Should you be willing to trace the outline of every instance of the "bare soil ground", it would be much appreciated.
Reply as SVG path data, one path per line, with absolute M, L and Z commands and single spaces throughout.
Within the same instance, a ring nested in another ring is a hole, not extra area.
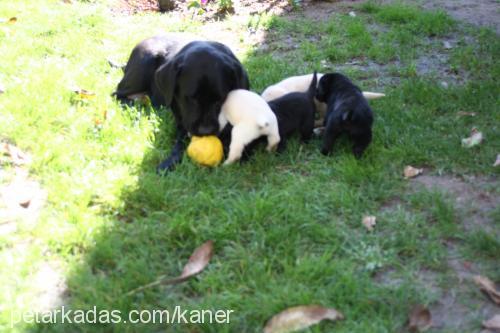
M 425 0 L 411 0 L 410 2 L 418 4 L 424 8 L 433 10 L 440 9 L 444 10 L 451 16 L 458 20 L 463 21 L 478 26 L 491 28 L 500 34 L 500 3 L 496 0 L 484 0 L 480 1 L 470 0 L 439 0 L 435 1 Z M 302 2 L 303 13 L 307 17 L 319 19 L 324 19 L 330 16 L 332 12 L 344 11 L 352 7 L 353 4 L 364 2 L 364 0 L 322 1 L 316 1 L 308 0 Z M 294 9 L 287 0 L 271 0 L 265 1 L 241 0 L 236 2 L 235 9 L 238 14 L 250 14 L 266 12 L 276 13 L 289 12 Z M 121 13 L 133 14 L 144 11 L 159 11 L 158 0 L 116 0 L 115 10 Z M 176 7 L 175 11 L 181 14 L 191 16 L 194 12 L 186 6 L 189 1 L 176 1 Z M 211 19 L 220 17 L 215 4 L 209 4 L 205 8 L 206 12 L 204 15 L 206 19 Z
M 428 307 L 432 315 L 433 331 L 439 332 L 458 331 L 467 331 L 479 320 L 491 317 L 497 313 L 498 309 L 486 296 L 481 294 L 473 281 L 474 275 L 481 275 L 482 268 L 480 264 L 465 259 L 458 250 L 457 241 L 451 237 L 445 243 L 448 254 L 446 260 L 446 265 L 449 273 L 443 281 L 443 276 L 431 270 L 427 270 L 416 272 L 414 279 L 416 285 L 424 292 L 432 294 L 436 300 Z M 422 175 L 412 180 L 409 185 L 408 192 L 425 191 L 437 191 L 444 192 L 452 201 L 457 212 L 458 223 L 469 233 L 479 229 L 494 233 L 500 237 L 490 213 L 500 205 L 500 200 L 493 187 L 497 180 L 483 177 L 470 176 L 461 178 L 448 175 Z M 403 282 L 402 278 L 396 275 L 394 270 L 390 269 L 376 274 L 375 281 L 383 285 L 393 288 L 399 287 Z M 405 209 L 405 203 L 398 197 L 388 202 L 384 210 L 399 209 Z M 491 332 L 482 329 L 481 333 Z

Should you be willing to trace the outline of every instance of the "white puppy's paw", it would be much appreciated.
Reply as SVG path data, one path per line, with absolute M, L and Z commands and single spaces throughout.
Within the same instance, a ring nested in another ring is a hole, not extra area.
M 325 127 L 317 127 L 319 128 L 315 128 L 313 131 L 313 132 L 316 136 L 320 136 L 324 133 L 325 129 Z

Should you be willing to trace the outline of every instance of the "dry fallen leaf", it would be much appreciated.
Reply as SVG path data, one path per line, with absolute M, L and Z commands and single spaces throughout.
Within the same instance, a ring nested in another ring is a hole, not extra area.
M 500 166 L 500 154 L 497 154 L 496 160 L 493 165 L 493 167 L 495 167 Z
M 13 164 L 18 166 L 28 164 L 31 162 L 31 158 L 14 145 L 7 143 L 0 143 L 0 154 L 9 156 L 11 161 Z
M 493 282 L 488 278 L 483 276 L 477 275 L 475 276 L 474 277 L 474 281 L 480 288 L 480 289 L 488 295 L 492 301 L 498 305 L 500 305 L 500 291 L 497 290 L 494 282 Z
M 5 90 L 4 86 L 0 83 L 0 94 L 2 94 L 6 91 Z
M 431 327 L 432 323 L 432 317 L 430 311 L 422 305 L 416 305 L 412 310 L 409 315 L 409 322 L 408 327 L 409 331 L 417 333 L 419 332 L 423 332 L 427 330 Z
M 411 166 L 406 166 L 404 170 L 404 178 L 406 179 L 413 178 L 423 173 L 423 169 L 415 168 Z
M 362 223 L 366 228 L 367 230 L 372 231 L 373 231 L 374 227 L 376 223 L 376 217 L 374 216 L 366 216 L 362 218 Z
M 16 22 L 17 22 L 17 17 L 11 17 L 8 19 L 0 19 L 0 23 L 8 23 L 12 24 Z
M 332 308 L 327 308 L 316 305 L 310 305 L 306 306 L 300 306 L 289 308 L 272 317 L 267 323 L 264 329 L 264 333 L 285 333 L 292 332 L 306 328 L 318 323 L 323 320 L 330 320 L 332 321 L 345 319 L 344 318 L 343 314 Z
M 141 104 L 142 105 L 147 106 L 151 105 L 151 101 L 147 93 L 135 93 L 137 94 L 128 95 L 127 98 L 128 99 L 132 100 Z
M 125 68 L 125 65 L 120 64 L 117 62 L 111 59 L 107 59 L 108 63 L 110 66 L 110 67 L 114 68 L 118 68 L 123 69 Z
M 443 46 L 445 49 L 449 49 L 453 48 L 453 47 L 450 42 L 446 41 L 443 42 Z
M 77 88 L 73 90 L 80 98 L 85 99 L 90 99 L 95 97 L 95 93 L 89 91 L 84 89 L 78 88 Z
M 474 112 L 470 112 L 460 111 L 456 114 L 459 116 L 468 116 L 473 117 L 477 115 L 478 114 Z
M 475 128 L 474 127 L 471 131 L 471 136 L 467 138 L 463 138 L 462 141 L 462 146 L 466 148 L 470 148 L 477 145 L 481 143 L 483 139 L 483 136 L 481 132 L 480 132 Z
M 500 314 L 497 314 L 488 320 L 482 322 L 483 327 L 487 329 L 496 331 L 500 332 Z
M 176 283 L 181 282 L 200 273 L 208 264 L 213 254 L 213 241 L 209 240 L 196 249 L 190 257 L 187 264 L 185 266 L 182 273 L 178 278 L 172 279 L 170 283 Z M 169 284 L 167 280 L 164 284 Z
M 209 262 L 213 254 L 213 241 L 209 240 L 197 248 L 190 257 L 187 264 L 184 267 L 182 272 L 180 276 L 173 278 L 169 279 L 164 276 L 159 278 L 153 282 L 130 291 L 124 295 L 131 295 L 135 293 L 158 285 L 162 285 L 175 284 L 183 282 L 196 275 L 200 273 L 205 269 Z

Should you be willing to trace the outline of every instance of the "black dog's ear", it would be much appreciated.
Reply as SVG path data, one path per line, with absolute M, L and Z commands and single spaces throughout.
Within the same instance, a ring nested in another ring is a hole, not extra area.
M 171 61 L 164 64 L 156 70 L 154 77 L 155 83 L 160 92 L 163 96 L 167 107 L 172 103 L 175 90 L 177 76 L 179 72 L 179 67 L 175 61 Z
M 250 88 L 250 84 L 248 76 L 246 71 L 243 67 L 243 66 L 238 64 L 238 66 L 239 76 L 238 74 L 239 80 L 238 85 L 240 89 L 244 89 L 249 90 Z
M 250 86 L 249 79 L 246 71 L 237 59 L 231 60 L 231 66 L 226 70 L 226 74 L 229 75 L 230 81 L 231 82 L 230 86 L 230 90 L 240 89 L 244 89 L 249 90 Z
M 330 95 L 330 86 L 331 76 L 328 74 L 324 74 L 319 81 L 316 93 L 316 99 L 321 102 L 326 103 L 329 95 Z

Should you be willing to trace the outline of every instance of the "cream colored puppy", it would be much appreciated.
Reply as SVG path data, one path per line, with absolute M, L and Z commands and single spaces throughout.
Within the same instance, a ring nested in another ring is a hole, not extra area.
M 231 140 L 228 157 L 224 163 L 226 165 L 233 163 L 241 158 L 245 146 L 261 136 L 267 136 L 268 145 L 266 150 L 271 151 L 276 149 L 280 139 L 278 124 L 276 116 L 263 98 L 257 94 L 248 90 L 238 89 L 230 92 L 227 97 L 221 109 L 219 117 L 219 123 L 221 131 L 225 127 L 228 121 L 233 127 L 231 134 Z
M 307 74 L 305 75 L 289 77 L 275 84 L 268 87 L 263 91 L 261 95 L 266 101 L 270 101 L 292 92 L 305 92 L 307 91 L 312 80 L 313 74 Z M 375 99 L 386 96 L 382 93 L 367 92 L 363 92 L 363 96 L 368 100 Z M 324 74 L 317 73 L 318 82 Z
M 277 83 L 266 88 L 261 95 L 264 100 L 269 101 L 276 99 L 286 94 L 293 92 L 305 92 L 307 91 L 312 80 L 313 74 L 307 74 L 305 75 L 289 77 Z M 326 114 L 327 107 L 326 103 L 322 103 L 315 99 L 316 109 L 319 115 L 320 119 L 315 123 L 315 127 L 322 126 L 323 120 L 322 120 Z M 367 100 L 380 98 L 386 96 L 383 93 L 363 92 L 363 95 Z M 317 73 L 318 83 L 323 75 L 322 73 Z

